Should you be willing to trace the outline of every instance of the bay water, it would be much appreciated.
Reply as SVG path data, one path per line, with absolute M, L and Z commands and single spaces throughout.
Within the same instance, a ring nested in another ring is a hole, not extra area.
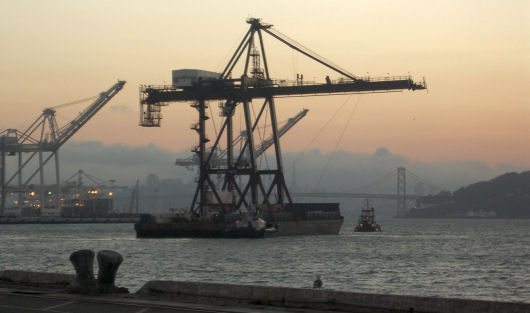
M 125 258 L 118 272 L 117 285 L 129 288 L 132 293 L 149 280 L 170 280 L 310 288 L 316 275 L 320 275 L 325 289 L 386 294 L 394 294 L 492 300 L 530 303 L 530 220 L 483 219 L 381 219 L 382 233 L 354 233 L 354 221 L 345 221 L 339 235 L 282 237 L 259 239 L 142 239 L 136 238 L 133 224 L 0 225 L 0 270 L 9 269 L 52 272 L 75 273 L 68 257 L 71 253 L 79 249 L 116 250 Z

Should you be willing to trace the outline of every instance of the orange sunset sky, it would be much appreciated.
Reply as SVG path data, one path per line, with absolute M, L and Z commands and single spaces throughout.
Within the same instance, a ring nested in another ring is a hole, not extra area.
M 189 126 L 198 117 L 187 103 L 176 103 L 164 108 L 162 128 L 142 128 L 138 126 L 138 86 L 144 84 L 170 84 L 172 69 L 191 68 L 220 71 L 248 28 L 247 17 L 259 17 L 284 34 L 358 76 L 412 75 L 415 80 L 427 79 L 428 91 L 377 94 L 300 97 L 277 100 L 279 120 L 285 120 L 305 107 L 310 110 L 306 118 L 283 138 L 282 149 L 288 151 L 304 149 L 331 116 L 347 101 L 335 119 L 309 147 L 330 151 L 336 147 L 356 153 L 371 153 L 382 145 L 394 153 L 424 162 L 463 160 L 482 160 L 491 164 L 505 162 L 530 167 L 530 1 L 345 1 L 23 1 L 0 1 L 0 130 L 11 128 L 24 129 L 47 107 L 89 97 L 107 89 L 119 79 L 128 81 L 125 88 L 83 128 L 71 139 L 75 141 L 97 140 L 109 144 L 143 145 L 152 144 L 175 151 L 189 149 L 197 140 Z M 271 76 L 280 79 L 294 79 L 297 73 L 303 73 L 306 80 L 324 81 L 326 74 L 333 79 L 339 76 L 266 36 L 266 46 Z M 57 117 L 61 126 L 83 109 L 82 105 L 58 110 Z M 349 124 L 347 120 L 357 102 L 357 107 Z M 339 144 L 338 138 L 346 126 L 346 134 Z

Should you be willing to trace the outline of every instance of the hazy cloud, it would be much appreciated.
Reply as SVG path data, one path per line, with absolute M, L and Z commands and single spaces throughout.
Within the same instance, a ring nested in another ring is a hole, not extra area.
M 334 153 L 325 153 L 318 149 L 307 150 L 303 154 L 299 151 L 284 153 L 284 166 L 286 179 L 290 185 L 296 185 L 297 189 L 305 191 L 327 191 L 346 192 L 361 191 L 384 192 L 396 192 L 396 178 L 390 176 L 399 166 L 407 167 L 407 185 L 409 192 L 413 191 L 415 186 L 423 181 L 439 188 L 454 190 L 462 186 L 481 180 L 487 180 L 509 171 L 521 171 L 526 169 L 507 163 L 490 166 L 484 162 L 476 160 L 469 160 L 429 163 L 410 160 L 406 157 L 391 153 L 388 149 L 380 147 L 373 154 L 357 153 L 339 150 Z M 192 154 L 187 150 L 176 153 L 153 145 L 137 146 L 129 146 L 120 144 L 108 145 L 96 141 L 80 142 L 71 141 L 64 145 L 60 153 L 63 176 L 81 169 L 97 177 L 104 179 L 115 179 L 122 184 L 132 185 L 138 178 L 143 179 L 151 172 L 163 178 L 180 178 L 185 182 L 193 180 L 197 173 L 175 165 L 175 158 L 185 158 Z M 268 164 L 274 164 L 272 154 L 266 154 Z M 267 161 L 262 157 L 261 164 L 266 168 Z M 358 188 L 367 185 L 373 185 L 369 188 Z M 371 184 L 380 180 L 380 184 Z M 296 171 L 293 176 L 293 167 Z
M 492 166 L 480 160 L 468 160 L 430 163 L 411 160 L 404 156 L 394 154 L 386 148 L 381 147 L 372 153 L 354 153 L 342 150 L 326 153 L 318 149 L 283 153 L 285 176 L 291 192 L 327 192 L 396 193 L 397 180 L 396 173 L 398 167 L 406 167 L 407 194 L 424 193 L 437 193 L 442 189 L 453 191 L 461 187 L 475 182 L 487 180 L 507 172 L 529 170 L 506 162 Z M 143 185 L 148 174 L 155 174 L 161 179 L 176 179 L 181 182 L 194 184 L 197 173 L 196 169 L 190 170 L 174 165 L 176 158 L 186 158 L 192 154 L 189 150 L 173 152 L 154 145 L 130 146 L 121 144 L 107 145 L 97 141 L 86 141 L 82 142 L 70 141 L 63 146 L 59 153 L 61 168 L 61 182 L 73 175 L 80 169 L 104 181 L 115 180 L 117 186 L 133 186 L 138 178 Z M 363 199 L 321 199 L 305 198 L 297 200 L 304 202 L 310 201 L 340 202 L 344 213 L 348 218 L 355 219 Z M 395 201 L 378 200 L 375 205 L 382 216 L 391 216 L 395 214 Z M 273 154 L 266 154 L 257 161 L 263 167 L 274 164 Z M 53 159 L 47 167 L 45 180 L 47 184 L 54 182 Z M 12 157 L 7 159 L 9 172 L 13 174 L 17 160 Z M 37 174 L 31 183 L 39 183 Z M 31 172 L 30 168 L 25 171 L 24 178 Z M 172 197 L 183 197 L 175 194 Z
M 131 107 L 127 105 L 123 104 L 118 104 L 120 105 L 114 105 L 110 106 L 110 110 L 117 112 L 122 112 L 126 113 L 131 112 L 133 111 Z
M 112 145 L 106 145 L 98 141 L 78 142 L 71 141 L 65 144 L 61 152 L 61 164 L 63 173 L 75 173 L 78 169 L 82 169 L 92 175 L 102 179 L 115 179 L 118 184 L 132 185 L 136 180 L 145 178 L 148 174 L 152 173 L 156 174 L 162 178 L 167 178 L 180 177 L 185 181 L 193 179 L 193 172 L 187 170 L 174 165 L 175 160 L 180 154 L 151 145 L 141 146 L 130 146 L 118 144 Z

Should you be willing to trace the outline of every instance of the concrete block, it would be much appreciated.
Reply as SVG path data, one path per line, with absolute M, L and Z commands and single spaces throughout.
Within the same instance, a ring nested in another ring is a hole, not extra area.
M 149 281 L 136 293 L 140 294 L 155 294 L 159 296 L 178 297 L 183 296 L 190 297 L 218 299 L 251 303 L 260 303 L 288 307 L 307 308 L 323 310 L 369 311 L 386 312 L 409 312 L 412 308 L 415 312 L 432 313 L 497 313 L 501 312 L 520 313 L 530 313 L 530 303 L 515 303 L 492 301 L 410 296 L 363 293 L 315 289 L 257 286 L 191 282 L 165 281 Z
M 75 279 L 75 275 L 58 273 L 41 272 L 37 272 L 14 270 L 5 270 L 0 272 L 0 281 L 10 282 L 17 283 L 25 284 L 37 286 L 68 286 L 73 284 Z

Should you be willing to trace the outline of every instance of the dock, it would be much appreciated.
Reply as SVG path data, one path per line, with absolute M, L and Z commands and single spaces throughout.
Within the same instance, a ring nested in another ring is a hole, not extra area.
M 139 217 L 0 217 L 0 224 L 107 224 L 122 223 L 133 224 L 139 222 Z

